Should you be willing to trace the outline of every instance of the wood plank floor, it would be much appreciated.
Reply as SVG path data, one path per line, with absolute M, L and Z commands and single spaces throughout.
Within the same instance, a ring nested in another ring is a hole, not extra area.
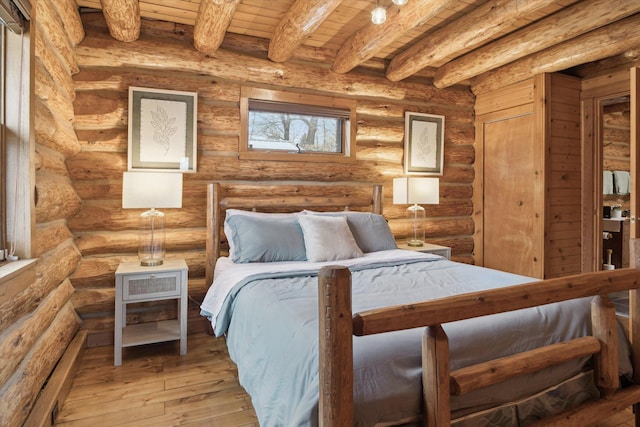
M 179 425 L 198 426 L 259 426 L 248 396 L 239 384 L 235 366 L 229 357 L 223 339 L 201 333 L 188 336 L 187 355 L 180 357 L 178 342 L 155 344 L 124 349 L 122 367 L 113 367 L 113 346 L 87 349 L 67 399 L 59 412 L 56 425 L 65 427 L 76 426 L 175 426 Z
M 113 347 L 100 347 L 87 349 L 69 395 L 59 412 L 56 425 L 61 427 L 80 426 L 145 426 L 168 427 L 177 425 L 224 427 L 259 426 L 250 400 L 238 382 L 236 367 L 229 358 L 224 340 L 201 333 L 188 335 L 188 348 L 187 355 L 180 357 L 178 342 L 155 344 L 125 349 L 122 367 L 113 367 Z M 633 427 L 633 413 L 628 409 L 598 424 L 597 427 Z

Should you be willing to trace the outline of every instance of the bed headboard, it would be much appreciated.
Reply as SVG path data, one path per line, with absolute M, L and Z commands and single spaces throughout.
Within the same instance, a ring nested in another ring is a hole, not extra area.
M 206 281 L 207 285 L 211 285 L 216 261 L 219 257 L 223 234 L 223 226 L 226 209 L 239 209 L 269 212 L 295 212 L 305 209 L 328 210 L 339 210 L 343 209 L 367 211 L 382 214 L 383 185 L 368 183 L 344 183 L 284 181 L 251 182 L 245 181 L 217 181 L 208 184 L 207 192 Z

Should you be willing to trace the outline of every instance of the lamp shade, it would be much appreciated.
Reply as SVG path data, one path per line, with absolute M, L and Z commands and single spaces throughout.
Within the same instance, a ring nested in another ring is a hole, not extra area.
M 123 185 L 122 208 L 182 208 L 182 191 L 183 177 L 181 173 L 143 172 L 125 172 L 123 176 Z
M 439 204 L 439 178 L 410 178 L 404 177 L 402 178 L 394 178 L 393 183 L 393 204 Z
M 138 254 L 141 266 L 153 266 L 162 265 L 165 254 L 165 232 L 164 228 L 165 214 L 154 208 L 182 208 L 182 173 L 132 172 L 125 172 L 123 176 L 123 196 L 122 200 L 123 208 L 151 208 L 140 215 Z

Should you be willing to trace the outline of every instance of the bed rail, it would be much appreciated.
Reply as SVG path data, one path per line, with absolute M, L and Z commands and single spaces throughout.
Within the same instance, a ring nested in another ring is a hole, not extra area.
M 594 355 L 594 380 L 601 393 L 601 399 L 584 404 L 579 408 L 542 421 L 540 425 L 588 425 L 640 401 L 640 384 L 618 389 L 618 352 L 615 308 L 608 298 L 608 293 L 632 289 L 632 299 L 640 286 L 640 275 L 638 269 L 625 269 L 597 272 L 551 279 L 503 288 L 459 295 L 413 304 L 371 310 L 351 315 L 351 274 L 346 267 L 325 267 L 319 273 L 320 344 L 320 426 L 352 426 L 353 415 L 352 374 L 345 366 L 351 368 L 353 359 L 350 335 L 366 335 L 425 326 L 423 341 L 423 382 L 426 426 L 450 426 L 450 394 L 462 394 L 510 378 L 587 355 Z M 591 308 L 593 336 L 578 339 L 467 367 L 451 372 L 449 368 L 449 348 L 447 335 L 441 325 L 450 322 L 594 295 Z M 634 302 L 630 306 L 630 328 L 634 327 Z M 639 350 L 631 332 L 633 352 L 636 357 Z M 640 370 L 635 357 L 633 362 L 635 375 Z M 336 402 L 347 402 L 336 406 Z

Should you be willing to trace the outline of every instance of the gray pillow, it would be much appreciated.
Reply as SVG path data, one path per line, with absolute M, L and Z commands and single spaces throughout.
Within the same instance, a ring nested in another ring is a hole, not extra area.
M 302 230 L 295 216 L 280 218 L 259 217 L 243 215 L 235 215 L 226 219 L 230 233 L 229 240 L 233 240 L 234 252 L 230 257 L 234 263 L 266 262 L 297 261 L 306 261 L 306 254 Z
M 314 215 L 343 216 L 347 218 L 347 222 L 353 236 L 359 248 L 366 253 L 393 249 L 397 249 L 394 237 L 387 222 L 383 216 L 378 214 L 367 212 L 352 212 L 348 211 L 332 212 L 317 212 L 305 210 L 304 213 Z

